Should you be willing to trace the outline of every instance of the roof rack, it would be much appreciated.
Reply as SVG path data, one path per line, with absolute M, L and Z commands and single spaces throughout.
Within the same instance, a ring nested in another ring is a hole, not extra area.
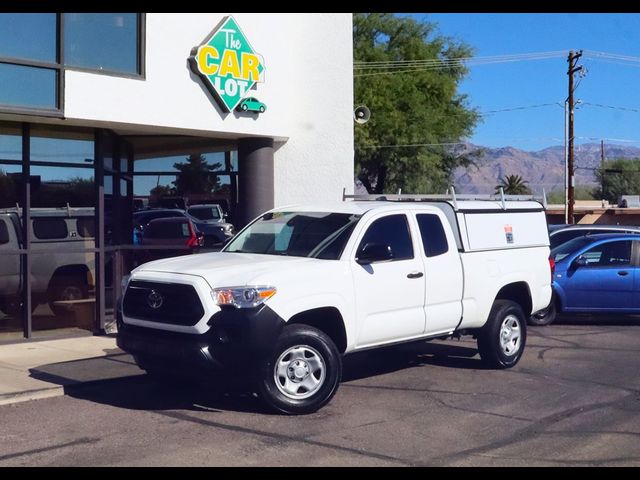
M 445 194 L 402 194 L 400 188 L 397 194 L 362 194 L 346 195 L 346 188 L 343 188 L 343 201 L 350 199 L 356 201 L 391 201 L 410 202 L 433 201 L 450 201 L 457 212 L 458 208 L 457 201 L 467 200 L 500 201 L 503 209 L 506 210 L 506 201 L 540 201 L 545 209 L 547 208 L 547 202 L 545 190 L 542 191 L 542 196 L 526 195 L 505 195 L 502 187 L 500 187 L 499 194 L 473 194 L 457 195 L 452 185 Z

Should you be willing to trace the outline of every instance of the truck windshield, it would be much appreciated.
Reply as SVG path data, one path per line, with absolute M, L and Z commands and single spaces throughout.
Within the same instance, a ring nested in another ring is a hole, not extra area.
M 351 233 L 362 215 L 342 213 L 322 212 L 274 212 L 263 215 L 231 241 L 223 251 L 230 252 L 293 256 L 335 260 L 339 259 Z

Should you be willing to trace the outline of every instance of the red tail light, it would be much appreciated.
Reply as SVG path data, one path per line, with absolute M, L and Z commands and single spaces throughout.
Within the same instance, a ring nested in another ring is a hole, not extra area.
M 186 246 L 192 248 L 199 247 L 197 246 L 202 246 L 201 240 L 197 237 L 192 224 L 191 222 L 188 222 L 189 231 L 190 235 L 187 241 Z
M 549 263 L 551 275 L 552 282 L 555 269 L 555 261 L 553 257 L 549 257 Z

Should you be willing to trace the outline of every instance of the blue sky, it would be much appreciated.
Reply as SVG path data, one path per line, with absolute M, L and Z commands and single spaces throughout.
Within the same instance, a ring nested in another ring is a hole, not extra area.
M 487 115 L 469 140 L 476 144 L 494 147 L 509 145 L 526 150 L 535 150 L 564 143 L 564 116 L 563 103 L 567 96 L 567 67 L 566 54 L 571 50 L 584 50 L 585 54 L 579 64 L 586 66 L 587 74 L 575 91 L 575 99 L 585 102 L 575 110 L 575 128 L 576 144 L 598 142 L 602 138 L 605 142 L 640 146 L 640 14 L 502 14 L 498 13 L 452 14 L 412 14 L 415 18 L 436 22 L 440 33 L 465 41 L 475 49 L 475 57 L 565 50 L 563 57 L 541 60 L 471 66 L 469 74 L 461 85 L 460 92 L 468 94 L 470 105 L 481 111 L 488 111 L 552 103 L 552 105 Z M 600 59 L 586 51 L 603 52 L 638 57 L 638 62 L 624 62 Z M 595 106 L 588 103 L 639 110 L 629 111 Z

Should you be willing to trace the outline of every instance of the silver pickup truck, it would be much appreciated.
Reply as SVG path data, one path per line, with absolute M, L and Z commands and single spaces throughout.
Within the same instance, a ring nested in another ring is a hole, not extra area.
M 31 210 L 31 241 L 32 259 L 31 268 L 32 308 L 47 303 L 55 315 L 64 315 L 67 310 L 53 302 L 86 298 L 95 285 L 95 255 L 81 250 L 95 248 L 94 229 L 94 208 L 36 208 Z M 20 293 L 24 282 L 21 275 L 21 255 L 2 254 L 0 258 L 0 311 L 6 314 L 15 315 L 19 313 Z M 22 248 L 22 240 L 21 218 L 17 209 L 1 209 L 0 214 L 0 252 L 6 253 Z

